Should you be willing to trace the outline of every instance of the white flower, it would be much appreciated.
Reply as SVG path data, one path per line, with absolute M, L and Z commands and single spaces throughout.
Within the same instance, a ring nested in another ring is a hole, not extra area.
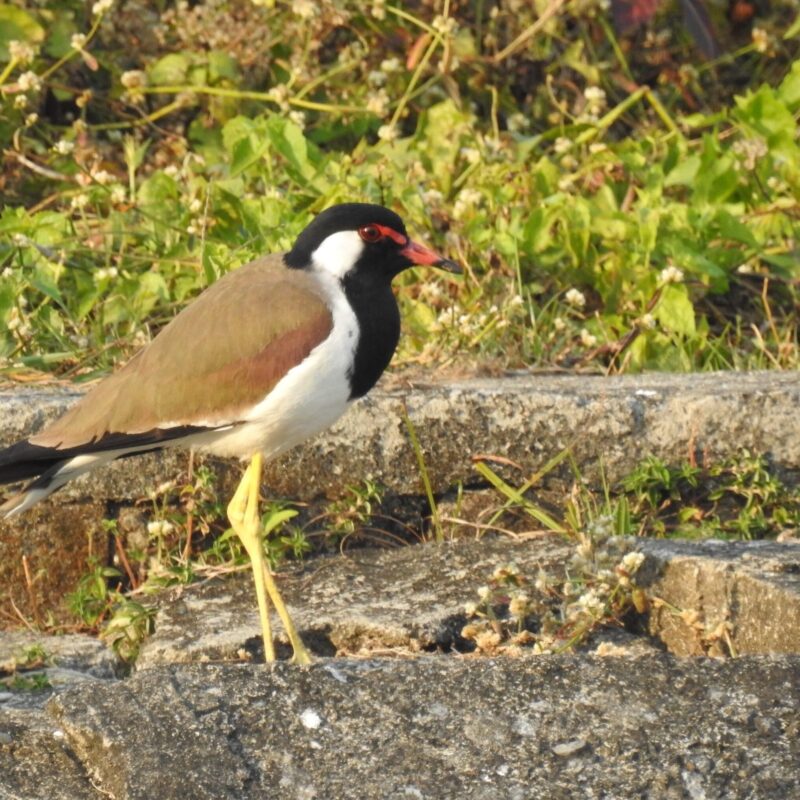
M 586 303 L 586 298 L 583 292 L 575 288 L 570 288 L 565 295 L 565 299 L 568 304 L 576 308 L 583 308 Z
M 387 74 L 385 72 L 378 70 L 373 70 L 368 73 L 367 78 L 368 83 L 374 86 L 379 87 L 383 86 L 386 82 L 388 78 Z
M 553 326 L 556 331 L 561 331 L 565 329 L 566 325 L 565 321 L 560 317 L 555 317 L 553 320 Z
M 113 5 L 114 0 L 97 0 L 92 7 L 92 13 L 99 16 L 110 10 Z
M 121 84 L 127 89 L 135 89 L 143 87 L 147 84 L 147 78 L 145 72 L 141 70 L 130 70 L 122 73 L 120 77 Z
M 652 314 L 646 312 L 639 320 L 642 327 L 646 329 L 651 330 L 656 327 L 656 321 Z
M 509 613 L 516 618 L 520 618 L 524 617 L 528 614 L 530 605 L 530 598 L 524 594 L 520 594 L 509 601 Z
M 477 604 L 473 602 L 467 602 L 464 606 L 464 612 L 467 617 L 471 617 L 475 615 L 477 611 Z
M 603 614 L 605 610 L 605 604 L 594 588 L 589 590 L 579 597 L 576 603 L 578 607 L 593 616 L 599 616 Z
M 100 280 L 116 278 L 118 275 L 118 269 L 115 267 L 111 267 L 107 268 L 98 268 L 95 272 L 95 276 L 96 280 Z
M 491 590 L 488 586 L 484 585 L 477 589 L 477 593 L 479 598 L 484 601 L 490 598 L 491 594 Z
M 111 194 L 110 195 L 112 203 L 117 204 L 123 203 L 126 199 L 126 191 L 125 187 L 120 184 L 116 184 L 111 190 Z
M 431 26 L 442 35 L 447 35 L 452 34 L 456 27 L 456 20 L 450 16 L 446 17 L 439 15 L 434 18 Z
M 394 57 L 387 59 L 383 60 L 380 65 L 380 70 L 384 73 L 388 74 L 399 71 L 401 68 L 401 64 L 398 58 Z
M 19 64 L 26 64 L 33 60 L 36 54 L 36 49 L 31 43 L 15 40 L 8 41 L 8 48 L 11 58 Z
M 587 102 L 587 111 L 591 114 L 599 114 L 606 106 L 607 100 L 605 90 L 595 86 L 589 86 L 584 91 L 584 97 Z
M 467 147 L 462 147 L 460 150 L 460 155 L 470 164 L 475 164 L 479 162 L 481 158 L 480 152 L 477 148 Z
M 74 33 L 71 37 L 70 44 L 73 49 L 79 51 L 83 50 L 87 40 L 87 36 L 83 33 Z
M 147 527 L 148 532 L 151 536 L 168 535 L 174 531 L 174 525 L 170 522 L 166 520 L 156 520 L 149 522 Z
M 561 155 L 567 152 L 571 149 L 573 143 L 569 138 L 563 137 L 558 137 L 555 141 L 553 147 L 555 154 Z
M 645 558 L 644 554 L 640 552 L 628 552 L 622 559 L 620 563 L 623 570 L 630 575 L 635 574 L 639 569 L 643 563 Z
M 754 48 L 758 53 L 766 53 L 770 45 L 770 38 L 768 33 L 765 29 L 758 27 L 753 27 L 751 35 Z
M 103 169 L 94 170 L 91 174 L 93 180 L 102 185 L 106 185 L 114 180 L 113 174 Z
M 383 117 L 387 112 L 389 104 L 389 97 L 385 90 L 381 89 L 374 92 L 370 92 L 367 96 L 366 110 L 371 113 L 375 114 L 376 116 Z
M 54 151 L 61 155 L 67 155 L 73 152 L 75 147 L 74 142 L 63 139 L 59 139 L 53 147 Z
M 454 204 L 452 212 L 454 219 L 461 219 L 468 210 L 478 205 L 482 197 L 481 193 L 476 190 L 467 188 L 461 190 Z
M 383 141 L 395 141 L 399 136 L 399 131 L 396 125 L 384 124 L 378 130 L 378 138 Z
M 25 119 L 25 126 L 32 126 L 38 121 L 39 117 L 38 113 L 33 112 L 27 115 Z
M 441 191 L 434 189 L 427 189 L 422 194 L 422 200 L 427 205 L 437 205 L 441 204 L 444 198 Z M 429 286 L 433 286 L 437 284 L 426 284 Z
M 21 325 L 22 321 L 20 314 L 19 309 L 14 306 L 11 310 L 9 317 L 6 323 L 6 325 L 9 331 L 13 331 L 17 329 Z
M 519 132 L 526 128 L 528 124 L 528 120 L 525 115 L 519 112 L 517 112 L 508 116 L 506 123 L 509 131 L 514 132 Z
M 76 210 L 80 210 L 84 208 L 88 205 L 90 199 L 88 195 L 83 193 L 75 194 L 71 199 L 70 204 L 71 208 Z
M 597 337 L 590 333 L 587 329 L 583 328 L 580 332 L 580 338 L 581 342 L 584 346 L 588 348 L 593 347 L 597 344 Z
M 20 91 L 24 92 L 33 91 L 38 91 L 41 86 L 41 80 L 35 72 L 31 71 L 27 71 L 20 75 L 17 81 L 17 85 Z
M 683 282 L 684 274 L 682 270 L 672 265 L 670 265 L 659 272 L 659 281 L 664 284 Z
M 316 4 L 310 1 L 312 0 L 294 0 L 291 6 L 292 12 L 302 19 L 311 19 L 317 12 Z
M 289 118 L 295 125 L 301 129 L 304 129 L 306 125 L 306 113 L 302 111 L 298 110 L 293 110 L 289 112 Z
M 23 94 L 17 94 L 14 99 L 14 104 L 15 108 L 21 109 L 26 107 L 28 103 L 28 99 L 27 95 Z

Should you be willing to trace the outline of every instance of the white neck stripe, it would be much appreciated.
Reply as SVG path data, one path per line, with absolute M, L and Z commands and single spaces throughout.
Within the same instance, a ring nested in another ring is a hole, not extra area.
M 341 231 L 327 236 L 311 255 L 311 262 L 317 270 L 323 271 L 341 279 L 351 270 L 363 253 L 364 245 L 357 231 Z

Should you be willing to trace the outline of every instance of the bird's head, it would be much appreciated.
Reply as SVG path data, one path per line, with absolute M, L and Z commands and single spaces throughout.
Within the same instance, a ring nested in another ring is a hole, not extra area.
M 389 281 L 402 270 L 415 265 L 430 265 L 457 273 L 462 271 L 458 264 L 411 240 L 400 217 L 390 210 L 378 205 L 355 203 L 347 203 L 331 207 L 322 212 L 301 232 L 290 251 L 283 257 L 289 267 L 312 269 L 329 273 L 341 280 L 362 280 L 368 283 Z

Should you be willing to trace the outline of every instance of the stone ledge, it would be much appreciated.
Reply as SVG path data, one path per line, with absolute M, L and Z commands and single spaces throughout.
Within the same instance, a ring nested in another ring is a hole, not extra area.
M 268 469 L 267 484 L 276 493 L 306 501 L 322 494 L 336 495 L 367 476 L 379 480 L 398 494 L 420 493 L 419 473 L 403 419 L 405 408 L 416 429 L 435 491 L 443 491 L 460 481 L 474 480 L 469 457 L 482 452 L 504 456 L 533 471 L 568 446 L 580 471 L 593 474 L 601 462 L 611 479 L 633 468 L 648 453 L 673 463 L 697 455 L 719 460 L 743 448 L 770 455 L 778 466 L 800 470 L 800 372 L 767 372 L 744 373 L 656 374 L 609 377 L 562 375 L 523 376 L 423 384 L 391 389 L 378 389 L 359 402 L 332 428 L 273 463 Z M 63 499 L 107 498 L 119 501 L 139 499 L 151 488 L 177 472 L 185 461 L 169 453 L 123 461 L 70 484 L 58 494 Z M 22 389 L 0 392 L 0 442 L 9 443 L 34 431 L 66 410 L 80 394 L 72 390 Z
M 309 561 L 299 573 L 279 578 L 281 591 L 296 625 L 316 654 L 387 652 L 407 653 L 457 647 L 467 601 L 476 601 L 476 593 L 497 567 L 513 562 L 528 579 L 537 574 L 540 567 L 564 581 L 574 548 L 553 535 L 526 541 L 501 538 L 415 546 L 391 550 L 357 550 L 349 555 Z M 693 542 L 628 538 L 626 545 L 643 553 L 646 559 L 636 578 L 651 596 L 661 598 L 674 609 L 696 612 L 697 627 L 693 627 L 666 606 L 651 608 L 645 626 L 651 638 L 639 637 L 638 642 L 652 647 L 660 640 L 670 652 L 680 655 L 700 655 L 708 652 L 729 655 L 728 648 L 707 642 L 720 623 L 728 623 L 728 640 L 736 654 L 800 653 L 800 545 L 769 542 L 734 543 L 717 541 Z M 249 573 L 244 572 L 203 583 L 173 588 L 158 597 L 154 634 L 143 646 L 136 666 L 138 671 L 170 663 L 263 658 L 258 617 Z
M 459 483 L 477 485 L 470 456 L 489 453 L 512 460 L 530 475 L 569 446 L 573 462 L 588 481 L 597 477 L 601 465 L 610 481 L 632 469 L 648 454 L 675 464 L 692 456 L 713 460 L 733 455 L 741 448 L 768 455 L 776 466 L 789 471 L 800 469 L 800 372 L 759 372 L 702 374 L 652 374 L 618 377 L 533 375 L 399 386 L 388 382 L 353 407 L 332 429 L 267 466 L 266 492 L 305 501 L 345 495 L 347 488 L 369 477 L 380 482 L 395 496 L 421 496 L 420 475 L 404 420 L 406 410 L 415 427 L 435 492 L 444 493 Z M 75 481 L 26 514 L 0 526 L 0 607 L 10 606 L 10 598 L 29 616 L 54 605 L 54 599 L 72 588 L 85 569 L 87 555 L 104 553 L 108 542 L 100 522 L 185 470 L 188 456 L 178 451 L 120 461 Z M 25 389 L 0 392 L 0 442 L 10 443 L 34 431 L 64 411 L 79 395 L 71 389 Z M 229 496 L 241 472 L 238 465 L 210 458 L 205 463 L 215 471 L 220 497 Z M 22 553 L 28 557 L 30 574 L 48 576 L 27 586 L 21 562 Z M 563 465 L 552 474 L 570 478 L 568 466 Z

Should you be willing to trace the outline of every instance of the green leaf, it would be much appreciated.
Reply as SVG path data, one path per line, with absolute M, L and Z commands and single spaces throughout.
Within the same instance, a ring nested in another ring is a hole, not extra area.
M 0 62 L 7 62 L 10 58 L 8 44 L 12 41 L 21 41 L 37 44 L 43 40 L 45 33 L 44 29 L 30 13 L 14 5 L 0 4 Z
M 309 144 L 300 128 L 290 120 L 279 117 L 273 117 L 268 121 L 267 130 L 270 141 L 275 150 L 283 156 L 296 173 L 295 177 L 309 178 L 313 177 L 315 170 L 309 159 Z
M 787 106 L 792 113 L 796 112 L 800 106 L 800 59 L 794 62 L 790 71 L 778 87 L 777 93 L 782 102 Z M 798 20 L 797 24 L 800 25 L 800 15 L 798 15 Z
M 237 140 L 231 150 L 231 160 L 229 173 L 231 177 L 235 177 L 239 175 L 262 158 L 267 149 L 267 143 L 264 141 L 254 143 L 253 139 L 247 137 Z
M 667 284 L 663 289 L 660 300 L 655 310 L 655 316 L 665 329 L 688 336 L 694 335 L 696 331 L 694 308 L 688 294 L 688 290 L 685 285 L 677 284 Z
M 670 186 L 679 185 L 690 186 L 694 183 L 701 165 L 701 160 L 700 156 L 694 155 L 678 162 L 677 166 L 669 172 L 664 181 L 664 186 Z
M 794 21 L 788 28 L 783 35 L 783 39 L 786 40 L 800 36 L 800 14 L 799 12 Z
M 235 83 L 240 80 L 240 72 L 238 64 L 235 58 L 224 52 L 216 50 L 213 50 L 208 53 L 208 80 L 210 85 L 215 85 L 225 80 Z
M 269 517 L 264 524 L 264 537 L 269 536 L 271 532 L 289 520 L 297 516 L 298 512 L 293 509 L 285 509 L 271 513 Z
M 171 53 L 157 60 L 148 70 L 148 77 L 150 84 L 167 86 L 186 83 L 188 72 L 194 60 L 186 53 Z
M 173 178 L 162 172 L 156 172 L 140 184 L 138 192 L 139 201 L 143 207 L 151 213 L 156 213 L 161 209 L 167 210 L 172 203 L 179 198 L 179 190 L 177 184 Z M 168 219 L 164 221 L 176 221 Z
M 728 212 L 721 208 L 717 213 L 716 218 L 721 235 L 725 238 L 745 244 L 758 249 L 759 245 L 751 230 Z

